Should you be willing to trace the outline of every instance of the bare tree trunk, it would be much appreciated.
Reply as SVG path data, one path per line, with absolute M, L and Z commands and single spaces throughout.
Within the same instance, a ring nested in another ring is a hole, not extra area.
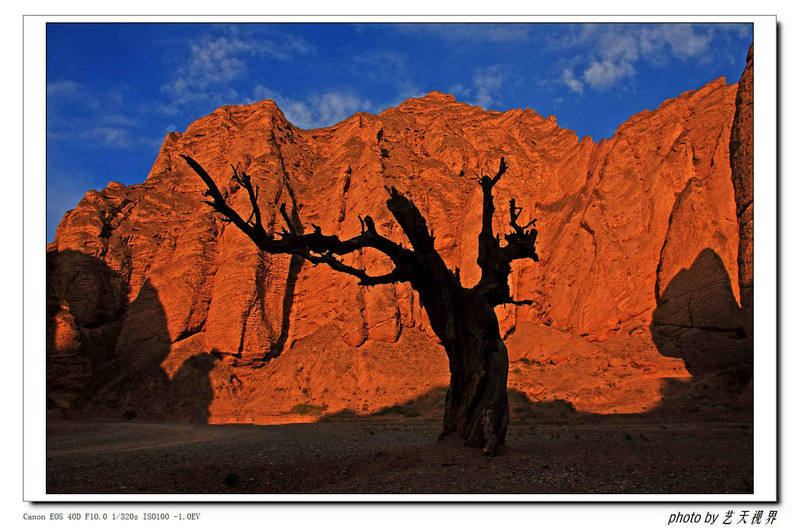
M 508 283 L 512 261 L 526 258 L 537 261 L 535 219 L 522 227 L 517 223 L 522 209 L 517 207 L 513 198 L 509 203 L 511 232 L 505 235 L 505 247 L 493 230 L 494 201 L 491 191 L 508 167 L 502 157 L 495 177 L 482 176 L 479 180 L 483 195 L 483 212 L 478 261 L 483 275 L 476 286 L 468 289 L 461 285 L 459 272 L 449 270 L 434 245 L 435 240 L 424 217 L 410 199 L 391 187 L 386 205 L 401 227 L 411 245 L 409 249 L 379 234 L 373 220 L 368 216 L 361 218 L 362 233 L 345 241 L 336 236 L 323 234 L 321 228 L 313 225 L 313 232 L 306 233 L 299 219 L 292 220 L 283 204 L 280 209 L 287 228 L 277 235 L 268 233 L 262 223 L 257 190 L 246 173 L 233 169 L 234 180 L 248 192 L 253 212 L 246 221 L 228 204 L 213 180 L 198 163 L 188 156 L 182 156 L 208 186 L 208 204 L 246 234 L 262 251 L 297 255 L 314 264 L 325 264 L 337 271 L 357 277 L 363 286 L 408 282 L 418 293 L 433 330 L 441 341 L 448 357 L 451 379 L 447 395 L 441 439 L 455 432 L 469 447 L 482 447 L 485 454 L 494 455 L 504 443 L 509 419 L 507 390 L 508 354 L 501 335 L 494 307 L 507 304 L 524 305 L 532 301 L 513 301 Z M 377 249 L 391 259 L 395 267 L 390 273 L 376 276 L 346 264 L 339 257 L 365 248 Z
M 507 391 L 508 355 L 499 331 L 498 321 L 493 310 L 482 297 L 476 297 L 465 289 L 461 303 L 454 308 L 454 333 L 445 346 L 448 355 L 451 378 L 446 401 L 441 439 L 454 432 L 463 439 L 466 446 L 483 448 L 485 453 L 492 455 L 504 444 L 509 418 L 509 412 Z

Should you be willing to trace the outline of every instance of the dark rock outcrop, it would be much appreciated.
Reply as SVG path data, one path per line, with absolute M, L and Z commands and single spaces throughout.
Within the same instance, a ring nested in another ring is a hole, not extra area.
M 741 294 L 742 309 L 749 317 L 748 323 L 752 334 L 753 290 L 753 188 L 753 166 L 754 162 L 753 141 L 753 92 L 754 88 L 753 71 L 753 47 L 751 46 L 747 56 L 747 63 L 738 86 L 736 98 L 736 109 L 731 133 L 730 150 L 730 163 L 736 203 L 736 211 L 739 227 L 739 241 L 738 260 L 739 272 L 738 281 Z

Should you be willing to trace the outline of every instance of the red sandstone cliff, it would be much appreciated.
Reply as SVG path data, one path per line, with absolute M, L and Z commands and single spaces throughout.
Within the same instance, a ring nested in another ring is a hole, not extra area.
M 748 159 L 738 151 L 752 141 L 752 110 L 742 109 L 752 91 L 752 54 L 739 87 L 718 80 L 629 118 L 611 139 L 595 143 L 528 109 L 492 113 L 435 92 L 374 115 L 359 113 L 330 128 L 302 131 L 288 122 L 273 101 L 222 108 L 192 124 L 185 133 L 169 133 L 146 181 L 129 187 L 112 182 L 102 191 L 91 191 L 63 219 L 48 250 L 48 400 L 52 406 L 204 421 L 261 421 L 303 404 L 324 405 L 330 413 L 346 409 L 363 413 L 412 400 L 448 384 L 447 362 L 411 289 L 405 284 L 364 289 L 348 276 L 292 258 L 261 253 L 236 228 L 222 224 L 202 202 L 202 183 L 177 155 L 189 154 L 208 170 L 241 213 L 249 206 L 246 196 L 231 179 L 231 163 L 244 169 L 258 186 L 266 225 L 281 228 L 280 203 L 296 206 L 303 222 L 346 237 L 360 231 L 359 215 L 372 215 L 383 234 L 402 241 L 402 233 L 385 207 L 386 187 L 394 186 L 414 200 L 433 229 L 438 250 L 467 286 L 478 280 L 477 239 L 480 228 L 480 190 L 473 176 L 493 169 L 503 155 L 511 167 L 496 188 L 496 229 L 508 224 L 507 201 L 514 196 L 526 216 L 538 217 L 540 263 L 516 262 L 511 280 L 513 298 L 534 300 L 532 307 L 498 307 L 512 362 L 509 385 L 535 401 L 563 400 L 580 410 L 599 412 L 639 412 L 663 406 L 672 383 L 692 377 L 713 388 L 729 386 L 731 368 L 748 365 L 747 321 L 740 311 L 740 292 L 752 287 L 752 246 L 740 246 L 740 230 L 752 241 L 752 174 L 730 173 Z M 354 260 L 377 274 L 387 264 L 367 252 Z

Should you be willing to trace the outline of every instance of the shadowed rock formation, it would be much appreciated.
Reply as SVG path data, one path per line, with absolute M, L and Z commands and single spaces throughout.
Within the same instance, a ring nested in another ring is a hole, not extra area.
M 217 361 L 208 353 L 187 354 L 185 350 L 174 349 L 166 332 L 166 317 L 157 292 L 146 280 L 131 303 L 127 303 L 128 287 L 123 278 L 98 258 L 68 250 L 48 253 L 47 322 L 47 409 L 54 415 L 64 415 L 78 408 L 95 416 L 155 419 L 169 419 L 205 423 L 208 419 L 208 407 L 214 396 L 208 376 Z
M 719 257 L 709 249 L 704 249 L 690 268 L 683 270 L 676 275 L 659 299 L 659 304 L 653 315 L 651 329 L 654 341 L 660 352 L 666 356 L 682 359 L 691 378 L 667 379 L 663 389 L 662 408 L 719 411 L 739 407 L 752 414 L 753 372 L 753 350 L 752 339 L 747 337 L 744 327 L 747 317 L 734 299 L 731 281 Z
M 747 57 L 747 63 L 738 86 L 736 98 L 736 109 L 731 133 L 730 148 L 730 157 L 731 175 L 734 187 L 737 219 L 739 224 L 738 279 L 743 311 L 749 316 L 746 325 L 750 334 L 752 334 L 753 288 L 753 213 L 754 207 L 753 160 L 753 48 L 751 44 Z

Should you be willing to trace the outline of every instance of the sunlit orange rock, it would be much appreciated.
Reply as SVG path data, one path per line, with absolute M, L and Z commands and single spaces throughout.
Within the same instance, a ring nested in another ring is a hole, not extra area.
M 494 113 L 458 101 L 436 91 L 374 115 L 360 112 L 332 127 L 303 131 L 289 123 L 273 101 L 224 107 L 190 125 L 184 133 L 169 133 L 144 183 L 92 191 L 64 217 L 48 250 L 48 368 L 72 360 L 76 369 L 53 370 L 49 383 L 55 403 L 89 412 L 220 422 L 267 422 L 281 415 L 315 416 L 349 410 L 359 415 L 410 402 L 448 385 L 447 357 L 430 330 L 415 293 L 405 284 L 364 289 L 346 275 L 293 258 L 262 253 L 233 226 L 226 226 L 203 202 L 203 184 L 178 155 L 187 154 L 203 165 L 246 218 L 250 211 L 247 197 L 231 179 L 231 164 L 249 173 L 257 186 L 265 226 L 281 230 L 280 204 L 295 207 L 302 224 L 346 237 L 360 232 L 359 216 L 371 215 L 382 234 L 399 241 L 404 236 L 384 205 L 390 185 L 412 197 L 434 231 L 437 249 L 466 286 L 478 282 L 477 245 L 481 212 L 476 173 L 490 172 L 504 156 L 510 167 L 495 189 L 495 231 L 506 232 L 511 197 L 524 209 L 521 221 L 538 218 L 540 263 L 516 262 L 510 281 L 515 299 L 533 299 L 532 307 L 497 307 L 511 357 L 510 386 L 532 401 L 565 401 L 578 410 L 602 413 L 651 411 L 663 402 L 665 379 L 692 379 L 679 348 L 686 330 L 717 331 L 736 345 L 735 333 L 742 328 L 740 266 L 746 263 L 739 245 L 740 222 L 731 172 L 731 131 L 737 104 L 737 87 L 720 79 L 629 118 L 609 141 L 584 138 L 527 108 Z M 372 251 L 348 259 L 374 273 L 386 272 L 387 260 Z M 735 139 L 744 139 L 753 122 L 743 111 L 736 115 Z

